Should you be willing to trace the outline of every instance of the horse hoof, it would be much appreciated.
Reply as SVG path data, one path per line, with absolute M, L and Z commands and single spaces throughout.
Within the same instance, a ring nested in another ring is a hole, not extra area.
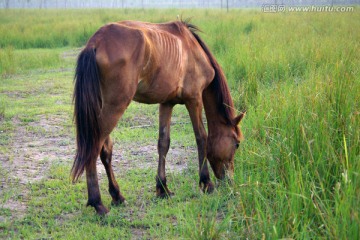
M 114 206 L 120 206 L 121 205 L 126 206 L 127 204 L 126 200 L 124 199 L 121 199 L 117 200 L 112 200 L 111 205 Z
M 98 215 L 102 216 L 106 215 L 109 211 L 106 207 L 102 205 L 99 205 L 95 207 L 96 211 Z
M 161 199 L 165 199 L 173 197 L 175 194 L 169 191 L 170 192 L 167 192 L 157 193 L 157 197 Z
M 204 187 L 202 187 L 202 191 L 205 193 L 208 193 L 209 194 L 213 192 L 215 187 L 214 188 L 214 184 L 212 182 L 208 182 L 208 183 L 205 184 L 205 183 L 200 184 Z

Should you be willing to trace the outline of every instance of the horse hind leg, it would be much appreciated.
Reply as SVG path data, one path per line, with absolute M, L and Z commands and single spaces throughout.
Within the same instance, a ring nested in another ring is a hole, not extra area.
M 106 170 L 108 175 L 110 174 L 109 183 L 111 190 L 110 194 L 112 194 L 114 204 L 118 204 L 124 201 L 124 198 L 120 194 L 119 188 L 115 180 L 113 172 L 110 161 L 112 153 L 108 139 L 111 132 L 115 127 L 118 121 L 124 112 L 131 100 L 114 105 L 110 105 L 104 104 L 99 118 L 100 129 L 101 133 L 98 147 L 99 151 L 95 159 L 92 160 L 91 163 L 86 166 L 86 173 L 88 193 L 88 201 L 87 206 L 91 206 L 94 207 L 99 215 L 103 215 L 107 213 L 108 209 L 102 204 L 101 197 L 99 187 L 97 174 L 96 163 L 97 157 L 101 154 L 100 158 L 104 164 Z M 115 203 L 114 200 L 114 195 L 115 197 Z
M 108 104 L 109 98 L 105 101 L 103 103 L 102 109 L 99 117 L 100 133 L 100 138 L 98 147 L 99 151 L 96 157 L 97 158 L 101 152 L 102 155 L 103 163 L 105 162 L 105 168 L 109 175 L 110 174 L 109 188 L 111 192 L 113 199 L 113 204 L 119 204 L 125 200 L 120 193 L 119 188 L 115 180 L 113 172 L 110 161 L 108 165 L 106 161 L 111 159 L 111 150 L 107 148 L 110 146 L 106 141 L 109 137 L 110 134 L 117 124 L 118 120 L 119 120 L 130 103 L 132 98 L 135 93 L 136 88 L 132 87 L 131 91 L 124 91 L 123 95 L 117 99 L 111 98 L 111 104 Z M 96 159 L 86 168 L 86 172 L 88 192 L 88 205 L 93 206 L 96 210 L 99 215 L 103 215 L 107 213 L 108 209 L 102 204 L 98 182 L 96 167 Z
M 110 136 L 108 136 L 105 141 L 100 153 L 100 158 L 105 168 L 107 174 L 109 185 L 109 192 L 112 198 L 112 204 L 114 205 L 118 205 L 124 202 L 125 198 L 121 195 L 119 187 L 114 175 L 113 169 L 111 164 L 112 158 L 112 154 L 113 144 L 110 138 Z
M 101 196 L 99 188 L 97 173 L 96 164 L 96 158 L 95 161 L 91 161 L 91 163 L 86 166 L 86 175 L 88 194 L 88 199 L 87 206 L 91 206 L 95 208 L 96 212 L 100 215 L 104 215 L 108 213 L 108 209 L 104 206 L 101 200 Z

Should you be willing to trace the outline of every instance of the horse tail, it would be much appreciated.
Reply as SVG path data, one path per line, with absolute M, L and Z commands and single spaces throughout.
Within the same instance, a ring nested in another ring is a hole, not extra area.
M 100 133 L 99 118 L 102 102 L 101 97 L 100 80 L 98 68 L 96 61 L 96 49 L 87 47 L 80 54 L 78 58 L 77 63 L 74 80 L 75 82 L 73 97 L 74 107 L 74 119 L 76 127 L 76 135 L 77 149 L 73 165 L 71 171 L 72 181 L 76 182 L 78 178 L 82 175 L 86 167 L 96 160 L 99 149 Z

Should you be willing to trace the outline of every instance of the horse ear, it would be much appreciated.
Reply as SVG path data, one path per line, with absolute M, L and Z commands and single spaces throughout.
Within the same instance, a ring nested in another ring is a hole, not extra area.
M 238 125 L 244 117 L 246 114 L 246 112 L 243 112 L 239 114 L 239 115 L 234 118 L 234 121 L 235 125 Z

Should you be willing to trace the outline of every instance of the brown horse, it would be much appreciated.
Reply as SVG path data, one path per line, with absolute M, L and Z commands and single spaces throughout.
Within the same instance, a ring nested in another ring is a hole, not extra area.
M 78 58 L 75 77 L 74 100 L 75 104 L 74 115 L 77 133 L 77 151 L 72 170 L 72 177 L 75 182 L 86 169 L 86 174 L 88 193 L 88 205 L 93 206 L 99 214 L 106 214 L 108 210 L 102 203 L 99 189 L 96 166 L 96 162 L 99 155 L 106 170 L 109 182 L 109 191 L 112 197 L 112 203 L 116 205 L 123 203 L 125 199 L 120 192 L 119 187 L 115 179 L 111 163 L 112 155 L 112 143 L 109 136 L 120 118 L 132 100 L 143 103 L 151 104 L 160 103 L 158 151 L 159 155 L 158 171 L 156 179 L 156 192 L 158 197 L 165 197 L 172 194 L 167 187 L 165 172 L 165 160 L 170 144 L 170 121 L 173 108 L 175 104 L 185 104 L 191 119 L 198 149 L 200 186 L 204 192 L 213 192 L 214 186 L 210 179 L 206 156 L 209 161 L 215 175 L 219 179 L 223 179 L 227 173 L 232 174 L 234 167 L 234 155 L 242 136 L 238 125 L 245 114 L 234 115 L 233 104 L 223 71 L 208 48 L 195 31 L 199 29 L 191 24 L 181 21 L 172 22 L 163 24 L 155 24 L 132 21 L 124 21 L 105 25 L 100 28 L 90 39 Z M 208 137 L 202 120 L 202 109 L 204 105 L 208 128 Z

